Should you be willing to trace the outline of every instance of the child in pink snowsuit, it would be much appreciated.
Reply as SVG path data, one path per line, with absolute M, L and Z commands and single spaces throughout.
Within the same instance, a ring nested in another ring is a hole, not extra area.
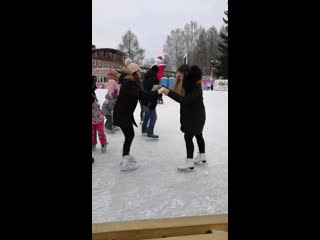
M 97 132 L 99 137 L 99 138 L 102 148 L 101 146 L 101 151 L 104 152 L 106 151 L 107 141 L 106 135 L 104 131 L 104 116 L 101 110 L 95 93 L 96 85 L 96 79 L 94 75 L 92 78 L 92 148 L 96 148 L 95 147 L 97 143 Z

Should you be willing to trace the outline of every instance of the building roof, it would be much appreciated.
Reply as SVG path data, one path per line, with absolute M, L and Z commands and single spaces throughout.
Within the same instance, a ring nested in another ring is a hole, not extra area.
M 96 49 L 92 49 L 92 51 L 107 50 L 111 52 L 113 52 L 123 56 L 127 55 L 127 54 L 119 50 L 111 48 L 94 48 Z

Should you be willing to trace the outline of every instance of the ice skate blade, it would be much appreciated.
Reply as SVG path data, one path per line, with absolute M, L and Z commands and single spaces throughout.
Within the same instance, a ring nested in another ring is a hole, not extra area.
M 126 169 L 122 169 L 121 167 L 120 171 L 125 172 L 137 170 L 139 167 L 134 167 L 136 168 Z
M 153 138 L 147 137 L 145 138 L 151 141 L 156 141 L 160 139 L 158 138 Z
M 194 162 L 194 164 L 202 165 L 207 163 L 207 161 L 205 160 L 197 162 Z
M 194 171 L 194 167 L 190 167 L 185 169 L 178 168 L 176 169 L 180 172 L 190 172 Z
M 114 134 L 116 132 L 113 130 L 105 130 L 106 133 L 110 134 Z

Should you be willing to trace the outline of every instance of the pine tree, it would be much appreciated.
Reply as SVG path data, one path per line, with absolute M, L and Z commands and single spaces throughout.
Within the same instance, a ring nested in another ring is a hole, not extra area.
M 223 18 L 223 20 L 225 24 L 224 28 L 221 30 L 219 36 L 220 34 L 221 41 L 219 44 L 220 55 L 218 58 L 219 63 L 218 64 L 216 67 L 217 73 L 217 75 L 223 77 L 224 79 L 228 79 L 228 11 L 226 11 L 224 12 L 227 17 L 227 19 Z

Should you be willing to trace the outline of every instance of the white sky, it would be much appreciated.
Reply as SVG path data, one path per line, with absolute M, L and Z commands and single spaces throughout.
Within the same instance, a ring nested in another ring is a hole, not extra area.
M 92 26 L 93 30 L 92 35 L 92 43 L 98 48 L 117 48 L 123 34 L 129 30 L 133 32 L 137 35 L 140 46 L 146 50 L 145 55 L 146 58 L 155 57 L 163 54 L 163 46 L 170 31 L 176 28 L 183 28 L 185 24 L 191 21 L 195 21 L 206 29 L 214 25 L 218 31 L 223 24 L 224 11 L 227 10 L 227 0 L 163 0 L 159 1 L 147 0 L 92 0 L 92 15 L 93 13 Z

